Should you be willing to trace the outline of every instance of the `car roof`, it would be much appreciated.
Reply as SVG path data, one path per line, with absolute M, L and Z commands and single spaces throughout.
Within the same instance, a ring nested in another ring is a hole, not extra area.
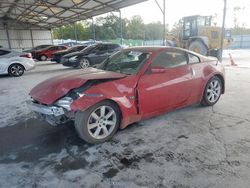
M 172 49 L 179 50 L 185 52 L 191 53 L 197 56 L 203 56 L 200 54 L 196 53 L 192 51 L 187 50 L 182 48 L 177 47 L 161 46 L 140 46 L 136 47 L 131 47 L 123 49 L 125 50 L 133 50 L 137 51 L 136 50 L 144 52 L 155 52 L 165 50 L 174 50 Z
M 9 51 L 13 51 L 11 49 L 5 48 L 0 48 L 0 50 Z
M 130 47 L 123 50 L 133 50 L 137 51 L 135 50 L 146 52 L 163 51 L 161 50 L 168 49 L 178 49 L 182 50 L 184 49 L 173 47 L 157 46 L 139 46 L 135 47 Z

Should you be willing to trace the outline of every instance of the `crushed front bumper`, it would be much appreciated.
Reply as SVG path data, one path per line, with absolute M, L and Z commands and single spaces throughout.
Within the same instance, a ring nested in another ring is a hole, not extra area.
M 27 105 L 31 110 L 40 114 L 49 115 L 60 116 L 65 114 L 64 109 L 62 107 L 52 106 L 40 105 L 42 104 L 35 103 L 32 101 L 26 101 Z

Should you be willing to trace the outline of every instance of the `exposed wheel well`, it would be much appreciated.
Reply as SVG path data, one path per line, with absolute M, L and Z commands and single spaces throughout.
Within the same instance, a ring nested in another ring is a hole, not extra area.
M 117 102 L 116 102 L 113 100 L 109 99 L 105 99 L 105 100 L 102 101 L 108 101 L 112 103 L 117 106 L 117 108 L 119 109 L 119 113 L 121 114 L 119 114 L 122 119 L 122 113 L 120 107 Z M 102 102 L 101 100 L 100 102 Z

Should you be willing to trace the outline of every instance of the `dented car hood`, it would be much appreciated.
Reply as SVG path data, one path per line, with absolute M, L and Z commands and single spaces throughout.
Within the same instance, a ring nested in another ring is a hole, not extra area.
M 92 68 L 90 68 L 85 70 L 75 71 L 71 73 L 58 76 L 46 80 L 36 86 L 31 90 L 30 95 L 34 100 L 39 102 L 40 103 L 50 105 L 54 103 L 54 102 L 67 94 L 70 90 L 81 87 L 82 86 L 89 80 L 95 80 L 112 79 L 116 79 L 126 77 L 126 75 L 124 74 L 108 71 Z

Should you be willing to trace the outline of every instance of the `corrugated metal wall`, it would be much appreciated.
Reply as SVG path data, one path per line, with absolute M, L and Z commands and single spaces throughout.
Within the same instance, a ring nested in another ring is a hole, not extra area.
M 36 30 L 32 29 L 28 30 L 14 29 L 0 29 L 0 46 L 2 46 L 6 48 L 9 48 L 14 49 L 20 51 L 25 49 L 29 49 L 35 46 L 43 44 L 52 44 L 53 42 L 50 30 Z M 8 39 L 9 37 L 9 41 Z
M 250 35 L 233 35 L 232 37 L 234 41 L 233 42 L 229 47 L 229 48 L 236 49 L 250 49 Z

